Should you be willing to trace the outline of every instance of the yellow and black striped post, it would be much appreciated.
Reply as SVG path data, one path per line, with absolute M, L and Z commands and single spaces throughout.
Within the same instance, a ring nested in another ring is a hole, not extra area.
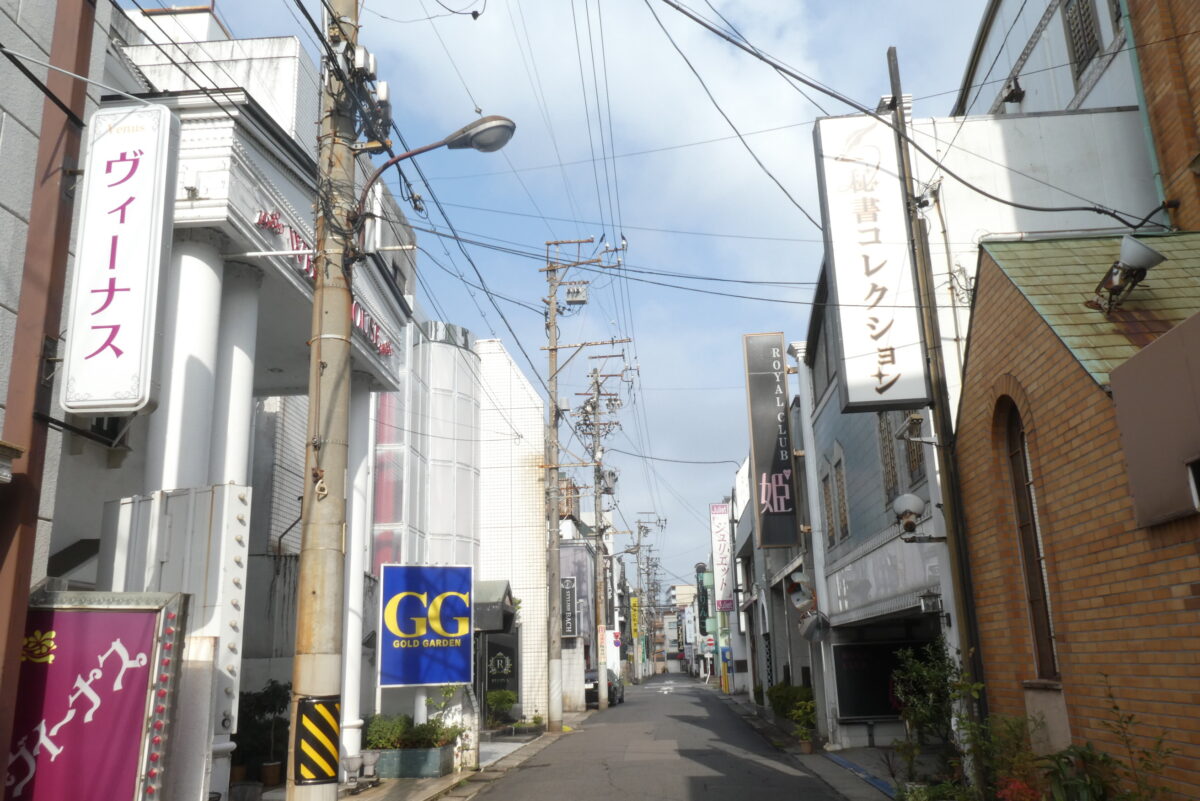
M 340 696 L 298 698 L 297 722 L 293 755 L 293 782 L 298 785 L 309 785 L 333 783 L 338 782 L 339 766 L 340 720 Z

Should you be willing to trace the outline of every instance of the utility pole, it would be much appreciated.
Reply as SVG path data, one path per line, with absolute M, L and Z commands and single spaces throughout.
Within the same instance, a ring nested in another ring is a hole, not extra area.
M 563 720 L 562 689 L 562 595 L 560 553 L 559 447 L 558 428 L 560 413 L 558 402 L 558 291 L 562 281 L 558 270 L 566 271 L 568 265 L 557 264 L 551 257 L 551 249 L 568 244 L 578 245 L 592 242 L 593 238 L 586 239 L 550 241 L 546 242 L 546 265 L 544 269 L 548 285 L 548 295 L 546 299 L 546 327 L 548 339 L 548 412 L 546 464 L 547 521 L 548 547 L 547 551 L 548 607 L 548 690 L 547 731 L 562 732 Z
M 558 374 L 584 347 L 624 343 L 630 339 L 612 339 L 600 342 L 587 342 L 562 345 L 558 342 L 557 318 L 559 313 L 558 289 L 562 286 L 568 286 L 567 304 L 580 305 L 586 302 L 586 281 L 567 282 L 564 278 L 572 267 L 600 264 L 601 258 L 579 259 L 569 262 L 559 262 L 552 258 L 551 249 L 566 245 L 580 245 L 592 243 L 594 238 L 546 242 L 546 267 L 539 269 L 546 274 L 548 286 L 546 317 L 548 362 L 549 373 L 547 387 L 549 396 L 546 458 L 548 550 L 547 572 L 549 596 L 548 613 L 548 679 L 549 691 L 547 725 L 549 731 L 562 731 L 562 624 L 560 544 L 559 476 L 560 463 L 558 424 L 564 409 L 560 408 L 558 396 Z M 558 353 L 561 348 L 575 351 L 559 366 Z
M 342 72 L 328 63 L 322 86 L 322 110 L 319 139 L 315 260 L 305 476 L 302 510 L 303 527 L 299 565 L 296 638 L 286 792 L 288 801 L 335 801 L 337 794 L 342 646 L 342 611 L 344 595 L 344 543 L 346 522 L 346 477 L 348 453 L 351 327 L 351 292 L 345 269 L 346 232 L 352 230 L 356 208 L 354 143 L 357 139 L 352 87 L 342 83 Z M 352 52 L 358 37 L 358 0 L 331 0 L 327 34 L 336 48 Z M 321 759 L 297 747 L 299 736 L 316 725 L 325 735 L 324 744 L 316 746 Z
M 603 420 L 607 406 L 614 408 L 617 401 L 616 393 L 602 393 L 602 382 L 611 375 L 601 375 L 598 367 L 591 371 L 591 390 L 585 403 L 581 416 L 580 433 L 586 435 L 590 431 L 592 439 L 591 453 L 594 464 L 594 488 L 595 554 L 596 561 L 595 594 L 597 680 L 601 689 L 606 686 L 607 666 L 607 551 L 604 539 L 604 530 L 602 501 L 604 483 L 601 440 L 616 427 L 616 423 Z M 598 711 L 604 711 L 608 706 L 607 692 L 598 691 Z M 595 359 L 612 358 L 615 354 L 589 357 Z
M 984 675 L 981 656 L 973 643 L 978 628 L 972 599 L 973 591 L 968 561 L 962 536 L 965 529 L 960 502 L 960 491 L 945 365 L 936 300 L 934 276 L 923 222 L 917 212 L 916 194 L 910 159 L 910 150 L 905 133 L 907 129 L 896 48 L 890 46 L 887 53 L 892 98 L 893 125 L 897 143 L 899 175 L 904 194 L 909 241 L 911 246 L 918 293 L 918 302 L 933 395 L 931 407 L 937 465 L 946 533 L 946 543 L 954 589 L 954 618 L 959 621 L 957 639 L 962 658 L 971 660 L 971 672 L 978 677 Z M 986 716 L 986 698 L 981 696 L 978 702 L 981 716 Z

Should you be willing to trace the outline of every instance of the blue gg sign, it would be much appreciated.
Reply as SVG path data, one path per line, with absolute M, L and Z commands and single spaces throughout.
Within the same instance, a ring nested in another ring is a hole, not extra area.
M 472 625 L 472 567 L 383 565 L 379 636 L 380 648 L 380 686 L 400 686 L 468 683 L 472 681 L 473 654 Z

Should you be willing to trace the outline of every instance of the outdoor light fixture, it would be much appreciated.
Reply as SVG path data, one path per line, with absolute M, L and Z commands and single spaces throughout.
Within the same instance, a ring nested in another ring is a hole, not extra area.
M 517 125 L 510 119 L 495 114 L 481 118 L 463 127 L 441 140 L 391 157 L 378 168 L 365 183 L 361 191 L 358 207 L 358 218 L 362 217 L 369 190 L 387 169 L 404 160 L 444 146 L 450 149 L 473 149 L 483 152 L 494 152 L 502 148 L 511 140 Z
M 1095 289 L 1095 297 L 1085 302 L 1088 307 L 1098 309 L 1107 314 L 1120 305 L 1132 291 L 1145 277 L 1149 270 L 1166 260 L 1165 256 L 1132 236 L 1127 235 L 1122 238 L 1119 258 L 1105 274 Z
M 362 755 L 344 756 L 341 761 L 347 777 L 347 781 L 351 786 L 356 785 L 364 762 Z
M 941 594 L 937 590 L 929 589 L 918 596 L 920 603 L 920 609 L 923 614 L 937 614 L 943 617 L 946 627 L 951 627 L 951 618 L 949 613 L 943 611 L 943 602 Z
M 499 115 L 490 115 L 479 119 L 458 130 L 443 140 L 447 149 L 459 149 L 470 148 L 483 152 L 494 152 L 504 147 L 513 136 L 516 126 L 512 120 Z
M 902 494 L 893 501 L 892 507 L 895 514 L 897 523 L 901 526 L 904 532 L 909 533 L 916 531 L 918 522 L 925 509 L 925 501 L 917 495 L 911 494 Z

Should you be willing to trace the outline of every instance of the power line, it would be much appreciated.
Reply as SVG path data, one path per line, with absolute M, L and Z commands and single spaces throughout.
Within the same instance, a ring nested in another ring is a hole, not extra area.
M 742 135 L 740 131 L 720 105 L 697 70 L 678 45 L 654 10 L 649 0 L 642 0 L 664 34 L 698 81 L 712 104 L 737 135 L 740 142 L 765 174 L 773 181 L 789 200 L 818 230 L 822 230 L 822 226 L 791 194 L 761 160 Z M 756 53 L 747 45 L 742 45 L 743 49 L 749 49 L 749 52 Z M 732 41 L 728 36 L 722 33 L 724 37 Z
M 709 465 L 718 464 L 732 464 L 736 466 L 740 466 L 741 462 L 733 460 L 693 460 L 662 457 L 636 453 L 615 448 L 610 447 L 605 450 L 641 459 L 680 464 Z
M 938 159 L 912 140 L 906 131 L 898 129 L 893 122 L 842 93 L 822 85 L 790 69 L 760 51 L 737 40 L 674 0 L 660 0 L 664 3 L 731 44 L 774 68 L 781 69 L 802 83 L 840 101 L 891 129 L 914 149 L 935 164 L 947 175 L 974 192 L 1004 205 L 1029 211 L 1042 212 L 1089 212 L 1108 216 L 1135 230 L 1145 224 L 1161 207 L 1156 207 L 1141 221 L 1133 223 L 1118 211 L 1098 205 L 1087 207 L 1048 207 L 1022 203 L 997 196 L 977 186 L 948 168 Z M 650 0 L 642 0 L 649 6 Z

